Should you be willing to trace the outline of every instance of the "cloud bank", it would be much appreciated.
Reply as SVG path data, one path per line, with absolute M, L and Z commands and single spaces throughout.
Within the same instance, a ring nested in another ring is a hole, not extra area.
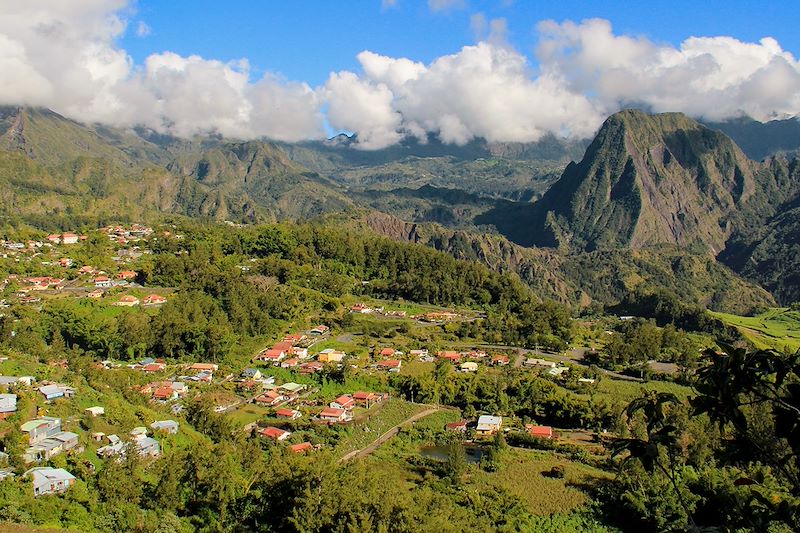
M 142 125 L 179 136 L 211 132 L 238 138 L 264 137 L 287 141 L 324 137 L 326 120 L 333 129 L 357 132 L 360 147 L 372 150 L 390 145 L 409 135 L 425 139 L 428 133 L 437 133 L 446 142 L 463 143 L 480 136 L 491 141 L 534 142 L 546 134 L 583 137 L 592 135 L 607 115 L 627 106 L 643 106 L 656 111 L 682 111 L 693 116 L 718 120 L 746 114 L 760 120 L 800 114 L 800 62 L 770 37 L 753 44 L 728 37 L 692 37 L 676 46 L 655 43 L 645 38 L 614 34 L 609 21 L 597 19 L 574 22 L 543 21 L 537 25 L 538 42 L 531 58 L 506 43 L 507 23 L 502 18 L 488 21 L 480 13 L 471 17 L 477 43 L 426 64 L 365 51 L 358 54 L 359 72 L 332 72 L 324 85 L 316 88 L 269 72 L 254 80 L 248 61 L 225 62 L 166 51 L 151 55 L 139 66 L 115 41 L 128 30 L 146 36 L 149 30 L 144 23 L 128 29 L 128 0 L 72 0 L 68 2 L 0 0 L 0 104 L 45 106 L 78 120 L 122 126 Z M 433 2 L 437 8 L 453 8 L 458 2 Z

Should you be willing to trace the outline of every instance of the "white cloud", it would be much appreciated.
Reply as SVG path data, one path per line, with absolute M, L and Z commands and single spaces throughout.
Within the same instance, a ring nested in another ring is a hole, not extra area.
M 289 141 L 323 137 L 325 119 L 335 128 L 357 132 L 362 148 L 380 148 L 410 135 L 424 139 L 428 133 L 438 133 L 444 141 L 462 143 L 479 136 L 494 141 L 535 141 L 548 132 L 566 136 L 591 136 L 605 116 L 627 105 L 642 105 L 657 111 L 683 111 L 693 116 L 720 119 L 746 114 L 758 119 L 800 114 L 800 63 L 771 37 L 752 44 L 729 37 L 692 37 L 676 46 L 655 43 L 646 38 L 616 35 L 607 21 L 594 19 L 579 23 L 544 21 L 537 26 L 539 37 L 535 63 L 508 44 L 506 19 L 487 20 L 480 12 L 470 19 L 478 43 L 425 64 L 406 58 L 393 58 L 367 51 L 359 53 L 360 72 L 332 72 L 324 86 L 315 89 L 269 72 L 254 80 L 248 61 L 223 62 L 196 56 L 186 57 L 167 51 L 152 55 L 139 66 L 116 44 L 127 28 L 128 0 L 73 0 L 69 2 L 0 0 L 0 73 L 0 104 L 44 105 L 78 120 L 125 126 L 139 124 L 183 136 L 213 131 L 229 136 L 247 138 L 264 136 Z M 464 2 L 431 0 L 431 9 L 453 9 Z M 142 25 L 131 30 L 143 34 Z
M 384 10 L 391 8 L 395 6 L 396 6 L 398 0 L 381 0 L 381 9 Z
M 72 0 L 65 2 L 0 0 L 0 71 L 4 74 L 0 88 L 0 104 L 23 104 L 45 106 L 78 120 L 125 126 L 142 124 L 163 132 L 184 135 L 214 131 L 230 136 L 250 138 L 264 136 L 279 140 L 294 141 L 325 135 L 318 96 L 306 83 L 287 82 L 271 72 L 256 81 L 250 81 L 250 69 L 246 61 L 224 63 L 195 56 L 185 57 L 169 52 L 151 55 L 142 66 L 135 66 L 127 53 L 114 43 L 126 30 L 126 22 L 120 15 L 127 7 L 127 0 Z
M 646 39 L 614 35 L 609 21 L 594 19 L 580 23 L 544 21 L 538 25 L 541 38 L 537 53 L 543 72 L 551 72 L 566 79 L 570 91 L 592 94 L 596 105 L 605 112 L 612 112 L 627 104 L 643 104 L 657 111 L 681 111 L 697 117 L 720 119 L 746 114 L 760 120 L 800 114 L 800 63 L 772 38 L 765 38 L 756 43 L 746 43 L 730 37 L 693 37 L 686 40 L 677 48 L 669 45 L 658 45 Z
M 141 38 L 149 36 L 152 32 L 150 26 L 143 21 L 139 21 L 137 25 L 136 31 L 136 35 Z

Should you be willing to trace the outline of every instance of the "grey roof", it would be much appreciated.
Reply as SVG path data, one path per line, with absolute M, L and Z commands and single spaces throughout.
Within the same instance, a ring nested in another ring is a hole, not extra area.
M 34 485 L 48 484 L 60 481 L 65 481 L 74 480 L 76 477 L 64 469 L 47 467 L 39 467 L 28 470 L 24 475 L 31 475 L 33 479 Z
M 154 429 L 171 428 L 173 427 L 178 428 L 178 422 L 171 420 L 164 420 L 160 421 L 155 421 L 149 426 Z

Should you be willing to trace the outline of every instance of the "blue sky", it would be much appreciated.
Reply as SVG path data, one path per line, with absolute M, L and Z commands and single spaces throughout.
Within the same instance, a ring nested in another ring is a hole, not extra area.
M 690 36 L 731 36 L 743 41 L 754 42 L 769 35 L 797 57 L 800 53 L 800 33 L 796 27 L 800 17 L 800 1 L 779 2 L 738 0 L 643 2 L 561 0 L 554 2 L 537 1 L 465 0 L 450 8 L 433 12 L 425 1 L 397 0 L 394 6 L 382 8 L 380 1 L 321 1 L 173 0 L 169 1 L 140 0 L 134 5 L 129 29 L 119 42 L 138 63 L 151 54 L 168 50 L 184 55 L 194 54 L 225 61 L 248 58 L 256 76 L 264 71 L 276 71 L 290 79 L 305 81 L 314 86 L 324 83 L 331 71 L 359 69 L 356 54 L 366 49 L 391 57 L 404 57 L 427 63 L 442 55 L 456 53 L 465 45 L 475 43 L 469 17 L 482 12 L 487 19 L 506 18 L 508 26 L 508 40 L 520 51 L 532 59 L 536 38 L 534 28 L 537 22 L 546 19 L 580 21 L 587 18 L 604 18 L 612 23 L 615 33 L 645 36 L 655 42 L 677 45 Z M 150 28 L 150 35 L 138 37 L 135 30 L 140 20 Z

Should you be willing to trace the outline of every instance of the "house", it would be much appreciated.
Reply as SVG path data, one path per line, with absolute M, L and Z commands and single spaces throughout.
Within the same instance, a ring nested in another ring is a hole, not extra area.
M 153 390 L 152 396 L 154 400 L 166 402 L 172 400 L 177 399 L 177 395 L 171 386 L 158 387 L 154 392 Z
M 296 347 L 292 347 L 291 352 L 292 355 L 300 359 L 305 359 L 309 356 L 307 348 Z
M 142 437 L 147 435 L 147 428 L 143 426 L 137 426 L 139 427 L 135 427 L 130 431 L 130 435 L 134 438 L 137 438 Z
M 79 240 L 79 236 L 73 233 L 64 233 L 61 237 L 61 243 L 66 245 L 71 244 L 77 244 Z
M 95 273 L 95 269 L 91 266 L 87 265 L 83 265 L 78 271 L 79 274 L 91 274 Z
M 269 390 L 253 399 L 255 403 L 268 406 L 274 406 L 286 400 L 284 396 L 273 390 Z
M 325 365 L 323 363 L 316 361 L 309 362 L 303 363 L 300 366 L 300 374 L 312 374 L 318 371 L 323 369 Z
M 497 433 L 501 429 L 502 423 L 502 417 L 498 416 L 483 415 L 479 417 L 476 429 L 476 435 L 482 437 L 491 436 Z
M 314 446 L 309 442 L 304 442 L 298 444 L 290 445 L 288 448 L 292 453 L 299 454 L 308 452 L 313 450 Z
M 46 385 L 39 388 L 39 392 L 44 396 L 47 401 L 50 401 L 61 397 L 70 398 L 74 396 L 75 392 L 73 388 L 64 385 L 54 384 Z
M 578 383 L 587 384 L 593 384 L 597 381 L 593 378 L 578 378 Z
M 104 407 L 98 406 L 95 406 L 87 408 L 83 411 L 88 413 L 93 417 L 104 415 Z
M 56 234 L 52 234 L 47 236 L 47 240 L 52 244 L 59 244 L 61 241 L 61 235 Z
M 213 374 L 207 371 L 203 371 L 198 373 L 190 379 L 194 381 L 197 381 L 206 383 L 210 383 L 213 379 Z
M 283 441 L 287 439 L 291 436 L 291 432 L 278 428 L 270 426 L 263 429 L 259 431 L 259 434 L 263 436 L 271 439 L 275 441 Z
M 342 423 L 350 421 L 352 417 L 346 410 L 329 407 L 322 410 L 318 415 L 320 420 L 330 423 Z
M 338 363 L 342 361 L 346 357 L 345 353 L 331 348 L 323 350 L 319 353 L 317 357 L 318 361 L 325 363 L 329 363 L 333 362 Z
M 283 393 L 288 394 L 296 395 L 300 393 L 305 390 L 306 390 L 307 386 L 306 385 L 298 384 L 293 382 L 289 382 L 280 386 L 279 388 Z
M 116 306 L 120 306 L 131 307 L 136 306 L 140 304 L 140 300 L 134 296 L 130 295 L 125 295 L 112 305 Z
M 171 420 L 154 421 L 150 426 L 153 430 L 157 432 L 161 432 L 169 434 L 178 434 L 179 425 L 177 421 Z
M 108 288 L 112 287 L 113 283 L 111 279 L 106 276 L 99 276 L 94 279 L 95 287 L 98 288 Z
M 467 421 L 465 420 L 449 423 L 445 424 L 445 430 L 449 431 L 456 432 L 466 433 L 467 429 Z
M 472 361 L 468 361 L 461 364 L 459 368 L 460 372 L 476 372 L 478 369 L 478 365 L 477 363 Z
M 74 261 L 70 258 L 62 258 L 58 260 L 59 267 L 60 266 L 66 268 L 71 267 Z
M 8 394 L 4 393 L 0 395 L 0 420 L 6 419 L 11 416 L 16 412 L 17 408 L 17 394 Z
M 152 306 L 159 305 L 166 303 L 167 299 L 165 297 L 155 294 L 151 294 L 147 296 L 142 300 L 142 305 L 148 306 Z
M 280 418 L 286 418 L 292 420 L 298 419 L 302 417 L 302 413 L 297 410 L 287 408 L 283 408 L 276 411 L 276 416 Z
M 438 355 L 439 359 L 449 360 L 450 362 L 455 363 L 460 362 L 461 358 L 461 354 L 457 352 L 453 351 L 441 351 Z
M 299 333 L 295 334 L 288 334 L 284 336 L 283 341 L 292 343 L 292 345 L 303 341 L 306 339 L 306 335 Z
M 190 370 L 201 372 L 216 372 L 219 368 L 217 364 L 205 363 L 194 363 L 190 368 Z
M 355 407 L 356 403 L 354 399 L 350 396 L 346 395 L 342 395 L 334 400 L 329 404 L 331 408 L 350 410 Z
M 262 352 L 254 358 L 260 361 L 274 362 L 278 362 L 286 357 L 286 352 L 282 350 L 278 349 L 269 349 Z
M 246 368 L 241 374 L 241 378 L 246 379 L 257 380 L 261 379 L 262 375 L 259 369 L 253 368 Z
M 294 345 L 293 341 L 287 341 L 283 340 L 274 344 L 271 349 L 276 350 L 280 350 L 289 354 Z
M 137 275 L 138 274 L 134 271 L 121 271 L 115 276 L 119 280 L 128 280 L 135 279 Z
M 317 335 L 322 335 L 326 334 L 329 330 L 329 327 L 324 325 L 317 325 L 309 331 L 310 334 Z
M 350 311 L 354 313 L 365 314 L 370 314 L 374 312 L 374 310 L 363 303 L 357 303 L 351 307 Z
M 28 434 L 28 440 L 31 445 L 41 441 L 52 435 L 61 432 L 61 419 L 53 417 L 42 417 L 23 423 L 20 428 L 22 432 Z
M 410 356 L 419 358 L 420 357 L 426 357 L 430 354 L 429 353 L 427 349 L 418 349 L 414 350 L 410 350 Z
M 569 367 L 561 367 L 555 366 L 557 367 L 549 368 L 546 372 L 547 374 L 551 376 L 556 376 L 554 377 L 560 376 L 564 373 L 569 371 Z
M 299 365 L 299 359 L 295 358 L 290 358 L 292 359 L 287 359 L 281 362 L 280 365 L 281 368 L 293 368 Z
M 98 289 L 90 292 L 86 295 L 89 298 L 98 299 L 96 298 L 101 298 L 103 295 L 103 291 Z
M 376 367 L 382 369 L 392 371 L 399 371 L 402 365 L 402 360 L 397 360 L 390 359 L 386 360 L 380 361 L 376 363 Z
M 160 445 L 155 439 L 146 436 L 142 436 L 133 440 L 141 457 L 156 457 L 160 455 Z
M 492 364 L 496 366 L 505 366 L 509 364 L 511 359 L 507 356 L 499 355 L 492 357 Z
M 558 365 L 554 362 L 548 361 L 543 359 L 535 358 L 529 358 L 524 361 L 525 366 L 530 367 L 537 367 L 554 368 Z
M 160 363 L 152 362 L 154 363 L 149 363 L 145 365 L 141 366 L 141 370 L 147 373 L 152 373 L 159 372 L 165 370 L 166 366 L 164 363 Z
M 554 438 L 553 428 L 549 426 L 543 426 L 530 424 L 526 424 L 525 428 L 529 435 L 539 438 L 550 439 Z
M 388 348 L 383 348 L 378 354 L 382 357 L 391 357 L 395 355 L 395 349 L 391 348 L 386 347 Z
M 356 403 L 365 407 L 368 408 L 376 403 L 383 401 L 384 395 L 371 392 L 366 392 L 360 391 L 353 394 L 352 396 Z
M 37 467 L 27 471 L 24 475 L 32 478 L 33 489 L 35 497 L 52 494 L 57 494 L 65 492 L 74 482 L 76 478 L 70 473 L 64 469 L 47 467 Z

